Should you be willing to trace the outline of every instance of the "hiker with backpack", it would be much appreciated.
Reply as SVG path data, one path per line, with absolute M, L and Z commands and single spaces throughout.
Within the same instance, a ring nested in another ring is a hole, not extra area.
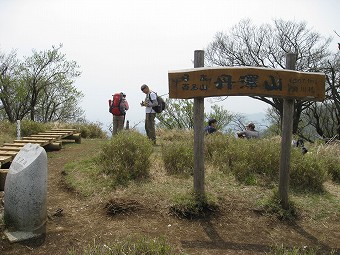
M 155 144 L 156 144 L 156 140 L 155 123 L 156 111 L 152 108 L 158 106 L 157 95 L 155 92 L 151 91 L 149 87 L 145 84 L 144 83 L 141 87 L 141 91 L 146 94 L 145 100 L 141 102 L 141 106 L 146 108 L 145 109 L 146 116 L 145 119 L 145 130 L 148 138 Z
M 129 108 L 129 105 L 127 100 L 126 99 L 126 94 L 122 92 L 118 93 L 116 93 L 113 95 L 113 101 L 109 100 L 109 112 L 112 113 L 113 117 L 113 122 L 112 135 L 116 135 L 119 131 L 123 130 L 125 119 L 126 112 Z

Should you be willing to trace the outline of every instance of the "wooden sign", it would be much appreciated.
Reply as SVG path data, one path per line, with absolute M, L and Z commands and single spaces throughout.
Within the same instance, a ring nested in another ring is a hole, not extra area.
M 311 73 L 280 69 L 275 69 L 256 67 L 225 67 L 215 68 L 197 68 L 185 70 L 169 71 L 168 75 L 169 83 L 169 98 L 176 98 L 185 99 L 199 97 L 228 96 L 259 96 L 298 99 L 316 101 L 323 101 L 325 97 L 325 73 Z

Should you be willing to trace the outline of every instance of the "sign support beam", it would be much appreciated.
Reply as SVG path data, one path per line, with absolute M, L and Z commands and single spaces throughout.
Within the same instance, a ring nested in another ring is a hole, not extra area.
M 194 191 L 196 196 L 200 197 L 204 197 L 205 195 L 204 180 L 205 176 L 204 161 L 204 97 L 195 97 L 194 100 L 194 160 Z M 204 50 L 196 50 L 194 53 L 194 68 L 203 67 L 204 65 Z
M 281 205 L 283 209 L 288 209 L 289 207 L 288 195 L 289 183 L 290 162 L 291 154 L 291 146 L 293 125 L 294 103 L 294 99 L 288 99 L 284 98 L 283 101 L 283 108 L 282 131 L 281 150 L 280 154 L 279 185 L 279 196 Z M 294 53 L 288 53 L 286 56 L 286 68 L 291 70 L 295 70 L 296 56 Z

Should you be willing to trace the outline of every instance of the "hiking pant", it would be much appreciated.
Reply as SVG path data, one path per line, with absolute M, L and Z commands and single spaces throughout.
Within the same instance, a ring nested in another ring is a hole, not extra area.
M 156 138 L 155 125 L 155 121 L 156 113 L 146 113 L 145 124 L 145 128 L 147 136 L 147 137 L 155 143 L 156 143 Z
M 120 131 L 123 130 L 125 118 L 125 115 L 118 116 L 114 115 L 113 116 L 113 122 L 112 135 L 118 134 L 116 133 Z

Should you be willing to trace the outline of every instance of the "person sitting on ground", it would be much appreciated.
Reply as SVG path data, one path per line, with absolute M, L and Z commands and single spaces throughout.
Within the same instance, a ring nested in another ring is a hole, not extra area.
M 255 126 L 254 123 L 250 123 L 246 126 L 246 130 L 237 132 L 237 136 L 240 138 L 248 138 L 246 139 L 255 138 L 259 138 L 259 132 L 255 130 Z
M 205 133 L 207 134 L 211 134 L 217 132 L 217 127 L 216 129 L 217 121 L 216 119 L 209 119 L 208 124 L 209 125 L 205 127 Z

